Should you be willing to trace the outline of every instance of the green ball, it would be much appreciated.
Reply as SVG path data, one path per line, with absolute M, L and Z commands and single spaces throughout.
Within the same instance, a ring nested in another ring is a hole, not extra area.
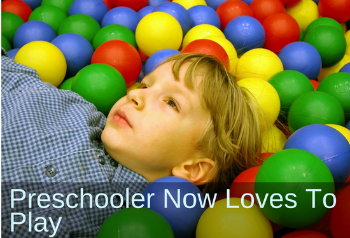
M 325 25 L 332 26 L 338 29 L 343 35 L 344 33 L 344 31 L 342 26 L 335 20 L 331 18 L 325 17 L 321 17 L 311 22 L 307 27 L 304 33 L 306 35 L 310 30 L 315 28 L 316 27 Z
M 2 12 L 1 15 L 1 34 L 5 36 L 10 44 L 12 45 L 13 43 L 13 38 L 16 31 L 24 22 L 20 17 L 15 14 L 8 12 Z
M 285 70 L 276 74 L 270 78 L 268 82 L 275 88 L 279 96 L 281 104 L 280 119 L 284 121 L 287 119 L 287 115 L 290 107 L 296 98 L 305 93 L 314 91 L 312 84 L 308 78 L 303 74 L 297 71 L 291 70 Z
M 95 50 L 102 44 L 108 41 L 113 40 L 121 40 L 126 42 L 132 45 L 137 51 L 138 49 L 135 38 L 135 34 L 128 28 L 124 26 L 117 24 L 112 24 L 104 27 L 99 30 L 96 34 L 93 40 L 93 46 Z
M 73 77 L 66 79 L 64 82 L 63 81 L 59 87 L 59 89 L 70 90 L 71 90 L 72 83 L 74 79 L 74 77 Z
M 299 41 L 303 41 L 305 35 L 300 28 L 300 34 Z
M 288 115 L 288 124 L 289 128 L 292 133 L 302 127 L 313 124 L 334 124 L 343 126 L 345 121 L 344 115 L 344 111 L 339 101 L 333 96 L 327 93 L 319 91 L 314 91 L 312 92 L 304 93 L 295 100 L 292 104 L 289 110 Z
M 96 34 L 101 28 L 98 22 L 90 16 L 82 14 L 76 14 L 66 18 L 61 24 L 58 31 L 58 35 L 64 34 L 67 33 L 73 33 L 78 34 L 84 37 L 91 43 L 92 43 L 93 39 Z
M 334 193 L 334 181 L 331 172 L 325 163 L 317 156 L 307 151 L 298 149 L 287 149 L 278 152 L 270 156 L 261 166 L 258 171 L 255 182 L 255 193 L 259 195 L 261 202 L 267 195 L 269 196 L 264 207 L 261 207 L 261 210 L 267 218 L 275 223 L 284 227 L 296 228 L 305 227 L 313 224 L 322 218 L 327 213 L 328 209 L 323 203 L 323 198 L 326 193 Z M 270 202 L 271 195 L 275 193 L 282 195 L 283 202 L 273 202 L 274 208 Z M 312 206 L 313 201 L 311 192 L 307 192 L 306 189 L 321 189 L 322 191 L 315 193 L 314 208 Z M 290 193 L 295 195 L 289 195 L 289 199 L 294 200 L 296 204 L 295 208 L 288 208 L 287 206 L 293 207 L 295 204 L 286 200 L 286 196 Z M 333 204 L 332 196 L 327 196 L 326 205 L 329 206 Z M 275 207 L 281 205 L 280 209 Z
M 57 7 L 53 6 L 41 6 L 37 8 L 30 14 L 29 21 L 34 20 L 36 20 L 44 22 L 48 24 L 54 29 L 57 34 L 58 32 L 59 27 L 63 21 L 67 18 L 67 14 L 62 10 Z
M 123 77 L 120 72 L 113 67 L 109 65 L 103 64 L 92 64 L 85 67 L 78 72 L 74 79 L 72 83 L 71 90 L 77 93 L 83 97 L 83 98 L 92 103 L 96 106 L 96 108 L 107 116 L 110 110 L 115 103 L 121 98 L 127 94 L 127 88 L 126 83 Z
M 67 14 L 68 14 L 69 9 L 74 0 L 58 0 L 60 1 L 54 0 L 42 0 L 41 6 L 54 6 L 62 10 Z
M 166 220 L 160 215 L 156 212 L 150 209 L 144 208 L 126 208 L 114 213 L 104 221 L 98 233 L 97 238 L 164 238 L 174 238 L 174 235 L 172 229 Z
M 345 116 L 345 122 L 348 122 L 350 119 L 350 73 L 342 72 L 337 72 L 339 73 L 334 73 L 330 75 L 329 75 L 322 80 L 317 89 L 317 91 L 320 91 L 325 92 L 333 96 L 339 101 L 343 108 Z
M 347 45 L 345 37 L 343 33 L 336 28 L 332 26 L 326 25 L 321 25 L 310 30 L 305 36 L 304 41 L 314 46 L 320 54 L 322 61 L 322 68 L 330 67 L 336 64 L 344 57 L 346 50 Z
M 2 47 L 4 48 L 6 52 L 12 49 L 11 45 L 5 36 L 1 34 L 1 47 Z

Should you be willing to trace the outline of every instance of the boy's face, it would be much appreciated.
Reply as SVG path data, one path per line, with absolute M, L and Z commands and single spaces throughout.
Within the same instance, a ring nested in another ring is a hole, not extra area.
M 130 91 L 128 95 L 120 99 L 112 108 L 107 118 L 105 128 L 102 134 L 102 140 L 107 151 L 111 157 L 124 166 L 142 175 L 149 181 L 153 181 L 161 177 L 172 175 L 172 168 L 181 163 L 189 159 L 196 159 L 202 157 L 201 153 L 197 148 L 197 144 L 203 133 L 210 117 L 209 111 L 203 108 L 200 101 L 200 92 L 195 88 L 191 90 L 186 87 L 184 83 L 184 76 L 188 67 L 188 63 L 185 63 L 180 70 L 180 81 L 176 81 L 173 75 L 171 67 L 173 65 L 169 62 L 160 66 L 154 71 L 144 78 L 140 88 Z M 195 80 L 199 83 L 202 77 L 198 76 Z

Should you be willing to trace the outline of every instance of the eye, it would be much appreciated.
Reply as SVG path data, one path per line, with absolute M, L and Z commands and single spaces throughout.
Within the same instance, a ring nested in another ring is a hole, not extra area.
M 147 87 L 149 86 L 144 83 L 142 81 L 138 87 L 138 89 L 140 89 L 149 88 Z
M 166 103 L 177 111 L 179 111 L 178 108 L 176 101 L 172 98 L 168 98 L 166 101 Z

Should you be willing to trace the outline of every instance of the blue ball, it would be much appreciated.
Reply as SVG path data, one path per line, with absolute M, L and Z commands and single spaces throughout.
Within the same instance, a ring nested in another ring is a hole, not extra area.
M 192 21 L 189 12 L 181 5 L 177 3 L 171 2 L 166 2 L 159 5 L 154 8 L 153 12 L 164 12 L 169 14 L 173 16 L 180 23 L 184 36 L 192 27 Z
M 301 128 L 293 133 L 288 139 L 283 149 L 288 149 L 293 148 L 305 150 L 310 152 L 314 154 L 324 161 L 330 170 L 333 176 L 335 183 L 336 187 L 340 186 L 346 181 L 350 174 L 350 145 L 346 138 L 338 131 L 331 127 L 325 125 L 319 124 L 313 124 Z
M 350 73 L 350 63 L 345 64 L 342 68 L 341 68 L 339 72 L 343 72 Z
M 37 7 L 41 6 L 42 0 L 21 0 L 24 2 L 28 4 L 32 10 L 32 11 L 36 9 Z
M 145 16 L 152 12 L 155 7 L 153 6 L 147 6 L 143 8 L 138 11 L 138 13 L 141 19 Z
M 215 10 L 224 2 L 228 1 L 226 0 L 206 0 L 207 5 Z
M 196 227 L 200 217 L 207 206 L 199 202 L 200 199 L 203 203 L 204 198 L 201 192 L 197 187 L 197 186 L 185 179 L 178 177 L 169 176 L 158 179 L 148 185 L 142 193 L 146 199 L 148 194 L 154 193 L 150 200 L 150 205 L 147 200 L 139 204 L 143 204 L 145 208 L 149 208 L 158 213 L 166 219 L 172 228 L 175 238 L 191 238 L 195 236 Z M 171 197 L 174 199 L 178 207 L 174 203 L 171 199 Z M 167 199 L 167 209 L 165 205 L 165 199 Z M 171 196 L 164 193 L 168 191 Z
M 189 12 L 192 22 L 192 27 L 202 24 L 207 24 L 215 26 L 220 29 L 221 28 L 221 24 L 220 19 L 218 15 L 214 9 L 210 7 L 203 5 L 196 5 L 198 6 L 194 6 L 189 9 L 188 10 L 188 14 Z
M 109 10 L 106 4 L 103 0 L 74 0 L 72 4 L 71 4 L 69 8 L 68 15 L 69 16 L 76 14 L 82 14 L 87 15 L 93 18 L 100 24 L 103 17 L 108 11 Z
M 165 2 L 168 2 L 168 0 L 149 0 L 148 2 L 148 6 L 157 6 Z
M 58 47 L 61 51 L 66 59 L 67 65 L 67 69 L 66 78 L 74 77 L 78 72 L 80 70 L 91 63 L 91 59 L 94 52 L 93 48 L 89 41 L 84 37 L 80 35 L 72 33 L 66 33 L 56 37 L 51 43 Z
M 162 49 L 152 54 L 147 60 L 145 66 L 145 73 L 146 75 L 152 72 L 152 71 L 155 67 L 160 62 L 168 57 L 181 53 L 179 51 L 172 49 Z
M 8 55 L 13 61 L 17 53 L 20 48 L 14 48 L 16 49 L 12 49 L 7 52 Z
M 224 31 L 224 34 L 228 40 L 232 43 L 236 50 L 238 55 L 241 55 L 250 50 L 256 48 L 261 48 L 264 46 L 265 38 L 265 33 L 264 29 L 262 25 L 259 21 L 252 17 L 248 16 L 240 16 L 231 20 L 227 25 Z
M 33 20 L 34 21 L 30 21 L 26 22 L 19 27 L 15 33 L 13 40 L 14 49 L 15 48 L 20 48 L 26 44 L 33 41 L 45 41 L 50 42 L 57 36 L 55 31 L 50 25 L 46 23 L 41 21 Z
M 319 53 L 315 47 L 308 43 L 297 41 L 299 42 L 294 42 L 287 45 L 282 49 L 278 55 L 282 62 L 283 66 L 285 70 L 294 70 L 302 73 L 310 79 L 316 79 L 321 71 L 322 63 L 321 57 Z
M 101 23 L 101 27 L 105 27 L 105 26 L 113 24 L 117 24 L 122 25 L 128 28 L 135 33 L 136 28 L 141 18 L 137 12 L 130 8 L 126 7 L 115 7 L 107 12 L 104 16 Z

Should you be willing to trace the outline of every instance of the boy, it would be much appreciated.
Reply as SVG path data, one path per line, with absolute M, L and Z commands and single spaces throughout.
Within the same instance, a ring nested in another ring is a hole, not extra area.
M 44 192 L 61 191 L 65 194 L 76 191 L 78 182 L 90 185 L 88 191 L 96 192 L 99 188 L 131 197 L 134 193 L 141 192 L 148 183 L 165 176 L 177 176 L 185 178 L 198 185 L 205 185 L 205 191 L 218 191 L 228 188 L 234 177 L 243 170 L 256 165 L 260 148 L 260 131 L 254 104 L 250 96 L 238 86 L 233 76 L 228 74 L 223 65 L 211 56 L 199 54 L 180 54 L 170 58 L 143 79 L 140 88 L 132 91 L 115 104 L 106 119 L 96 108 L 74 92 L 57 89 L 47 83 L 41 82 L 35 71 L 2 56 L 2 173 L 3 191 L 9 194 L 14 182 L 39 183 Z M 3 214 L 3 237 L 31 236 L 82 237 L 95 237 L 103 221 L 117 209 L 103 209 L 56 209 L 51 205 L 47 209 L 33 208 L 31 215 L 50 219 L 51 226 L 39 225 L 43 226 L 28 234 L 29 218 L 19 214 L 11 220 L 9 213 L 13 212 L 7 202 L 1 207 L 9 212 Z M 30 207 L 26 203 L 20 207 L 20 201 L 27 191 L 18 191 L 14 205 L 17 209 Z M 79 204 L 66 199 L 67 206 Z M 85 195 L 82 200 L 89 200 L 89 196 Z M 55 223 L 54 217 L 62 218 Z

